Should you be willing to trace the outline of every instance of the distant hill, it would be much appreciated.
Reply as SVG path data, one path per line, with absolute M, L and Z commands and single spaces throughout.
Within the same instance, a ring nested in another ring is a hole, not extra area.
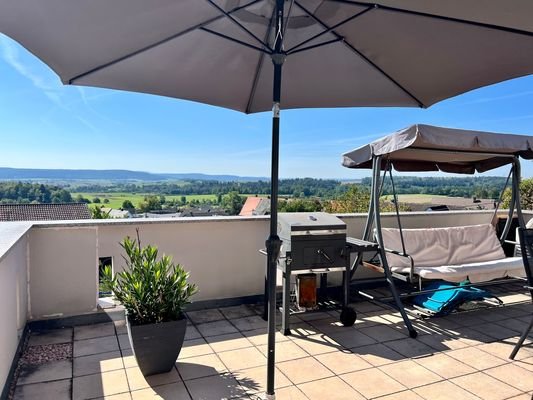
M 62 181 L 93 180 L 128 181 L 165 181 L 188 180 L 213 180 L 227 182 L 235 181 L 246 182 L 252 182 L 262 180 L 269 180 L 269 178 L 261 177 L 244 177 L 233 175 L 212 175 L 197 173 L 152 173 L 139 171 L 121 170 L 109 170 L 55 169 L 38 169 L 12 168 L 0 167 L 0 180 L 19 180 L 26 181 L 30 180 L 37 181 L 41 180 L 45 181 L 58 180 Z

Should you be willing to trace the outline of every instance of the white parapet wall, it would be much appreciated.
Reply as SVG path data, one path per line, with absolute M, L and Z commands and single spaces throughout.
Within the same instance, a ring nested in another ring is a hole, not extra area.
M 27 270 L 27 248 L 28 243 L 26 229 L 14 229 L 1 238 L 5 241 L 0 244 L 0 314 L 1 318 L 0 327 L 0 393 L 9 374 L 11 366 L 19 344 L 20 339 L 26 324 L 27 319 L 28 297 L 27 285 L 28 281 Z M 7 244 L 8 247 L 2 246 Z
M 169 254 L 190 272 L 190 280 L 198 285 L 200 290 L 194 300 L 214 300 L 262 294 L 264 286 L 265 257 L 259 253 L 268 234 L 269 217 L 214 217 L 209 218 L 114 220 L 45 223 L 34 225 L 30 233 L 30 319 L 40 319 L 92 312 L 96 308 L 98 259 L 102 257 L 112 257 L 115 271 L 120 271 L 124 263 L 119 242 L 126 236 L 136 237 L 138 230 L 142 244 L 152 244 L 157 246 L 161 254 Z M 466 211 L 460 212 L 407 213 L 402 216 L 402 223 L 405 228 L 433 227 L 488 223 L 493 215 L 489 212 Z M 360 237 L 363 231 L 366 215 L 361 214 L 338 215 L 346 222 L 349 236 Z M 383 217 L 383 226 L 395 226 L 396 221 L 394 215 L 388 214 Z M 355 278 L 365 278 L 376 276 L 362 269 Z

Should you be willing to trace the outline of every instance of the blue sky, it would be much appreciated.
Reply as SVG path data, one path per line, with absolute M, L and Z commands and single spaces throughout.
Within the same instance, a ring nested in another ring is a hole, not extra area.
M 94 88 L 63 86 L 52 71 L 18 44 L 0 34 L 0 113 L 2 144 L 0 167 L 40 168 L 125 169 L 155 172 L 198 172 L 210 174 L 230 174 L 252 176 L 270 176 L 271 114 L 267 113 L 248 115 L 225 109 L 163 97 Z M 341 154 L 386 134 L 415 123 L 424 123 L 452 127 L 533 135 L 533 76 L 505 82 L 444 101 L 426 110 L 401 108 L 372 108 L 291 110 L 282 111 L 280 177 L 352 178 L 369 176 L 369 172 L 348 170 L 340 165 Z M 524 161 L 523 176 L 533 177 L 533 162 Z

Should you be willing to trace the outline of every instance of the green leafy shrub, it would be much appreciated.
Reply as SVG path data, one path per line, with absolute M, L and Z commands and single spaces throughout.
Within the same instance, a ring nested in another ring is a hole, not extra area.
M 159 258 L 157 247 L 150 245 L 141 248 L 140 239 L 134 240 L 127 236 L 120 244 L 126 254 L 124 258 L 126 265 L 123 271 L 113 275 L 111 268 L 108 266 L 104 268 L 102 279 L 102 286 L 104 290 L 112 291 L 116 299 L 121 302 L 127 311 L 128 319 L 132 325 L 138 325 L 173 321 L 183 318 L 183 311 L 186 304 L 190 303 L 190 299 L 198 290 L 196 285 L 188 283 L 189 273 L 185 271 L 181 265 L 173 263 L 171 257 L 164 255 Z

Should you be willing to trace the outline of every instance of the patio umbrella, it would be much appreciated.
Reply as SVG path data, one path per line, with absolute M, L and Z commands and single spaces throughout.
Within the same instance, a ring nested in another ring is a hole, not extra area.
M 504 1 L 482 0 L 476 2 L 409 0 L 383 0 L 378 4 L 367 1 L 334 0 L 29 0 L 0 0 L 0 31 L 17 41 L 51 67 L 65 84 L 94 86 L 148 93 L 191 100 L 251 113 L 273 109 L 270 237 L 266 241 L 268 254 L 267 270 L 269 323 L 267 396 L 274 395 L 275 270 L 281 244 L 277 232 L 278 159 L 280 108 L 282 98 L 284 108 L 369 106 L 402 106 L 427 107 L 439 101 L 479 87 L 533 72 L 533 3 L 527 0 Z

